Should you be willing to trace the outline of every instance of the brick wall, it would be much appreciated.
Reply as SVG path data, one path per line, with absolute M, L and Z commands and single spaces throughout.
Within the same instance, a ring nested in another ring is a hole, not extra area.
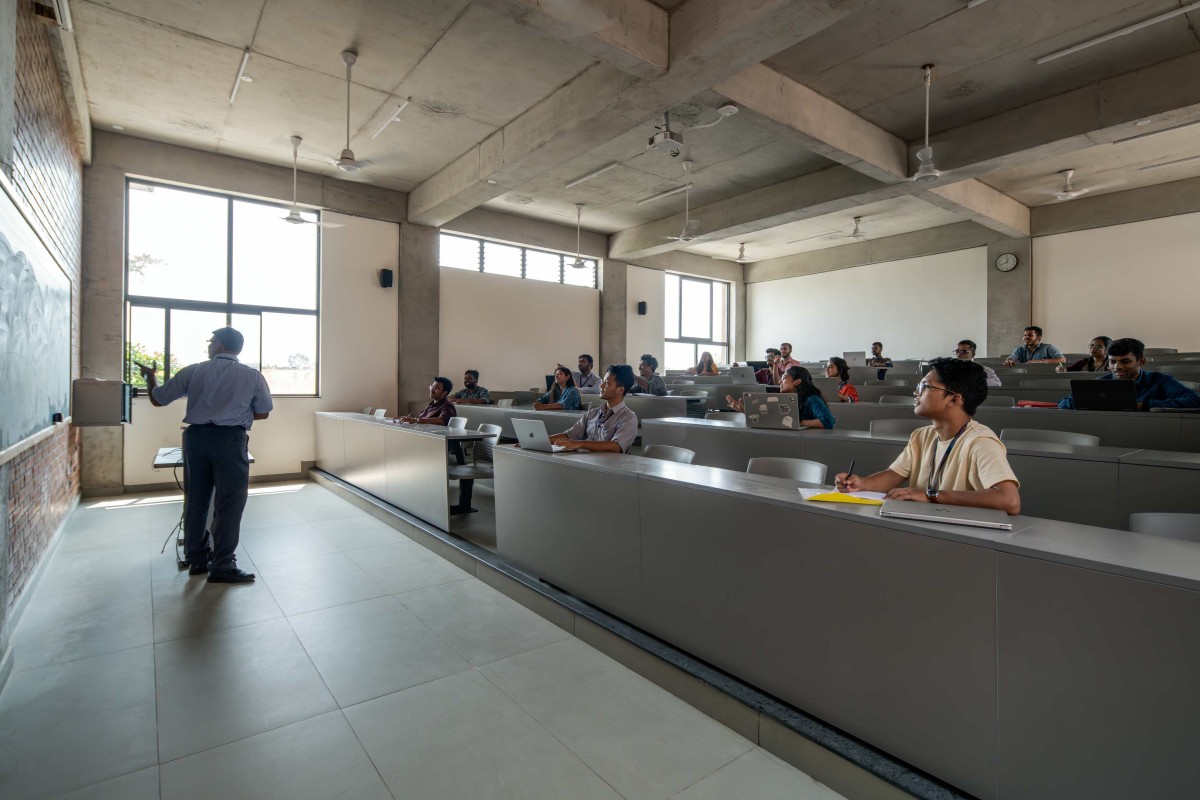
M 36 221 L 43 240 L 70 278 L 72 286 L 72 377 L 79 377 L 80 269 L 82 167 L 67 101 L 61 82 L 51 37 L 58 34 L 32 18 L 32 0 L 18 0 L 16 27 L 16 81 L 11 182 L 16 190 L 17 201 Z M 5 528 L 7 547 L 4 569 L 0 577 L 2 611 L 6 612 L 27 585 L 32 572 L 79 492 L 79 430 L 61 425 L 56 432 L 0 467 L 0 528 Z M 0 635 L 0 653 L 6 638 Z

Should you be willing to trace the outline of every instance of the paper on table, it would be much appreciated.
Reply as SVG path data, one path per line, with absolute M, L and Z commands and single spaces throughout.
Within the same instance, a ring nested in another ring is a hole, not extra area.
M 804 500 L 810 501 L 870 505 L 882 505 L 885 497 L 884 493 L 863 491 L 859 492 L 845 493 L 821 489 L 797 488 Z

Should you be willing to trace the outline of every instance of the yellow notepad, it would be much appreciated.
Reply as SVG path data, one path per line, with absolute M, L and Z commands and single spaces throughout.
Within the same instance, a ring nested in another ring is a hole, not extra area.
M 882 506 L 884 498 L 884 493 L 866 492 L 845 493 L 834 491 L 798 488 L 804 500 L 810 501 Z

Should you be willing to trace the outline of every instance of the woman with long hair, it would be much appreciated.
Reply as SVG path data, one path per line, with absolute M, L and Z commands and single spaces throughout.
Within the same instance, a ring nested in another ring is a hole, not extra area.
M 701 354 L 699 363 L 694 367 L 688 369 L 686 374 L 693 375 L 719 375 L 719 370 L 710 352 L 704 350 Z
M 1112 338 L 1105 336 L 1097 336 L 1091 340 L 1088 347 L 1089 356 L 1080 359 L 1065 367 L 1061 365 L 1055 368 L 1057 372 L 1109 372 L 1107 351 L 1112 342 Z
M 805 367 L 791 366 L 782 374 L 779 393 L 796 393 L 799 410 L 800 426 L 821 429 L 833 429 L 836 421 L 824 399 L 819 388 L 813 384 L 811 375 Z M 728 406 L 736 411 L 744 413 L 743 401 L 727 394 L 726 401 Z
M 579 410 L 581 405 L 581 399 L 570 370 L 560 364 L 554 371 L 554 383 L 549 391 L 542 395 L 534 404 L 535 410 Z
M 825 368 L 825 376 L 831 378 L 835 377 L 839 379 L 837 394 L 839 402 L 858 403 L 859 397 L 856 389 L 850 382 L 850 374 L 848 364 L 843 358 L 834 356 L 829 358 Z

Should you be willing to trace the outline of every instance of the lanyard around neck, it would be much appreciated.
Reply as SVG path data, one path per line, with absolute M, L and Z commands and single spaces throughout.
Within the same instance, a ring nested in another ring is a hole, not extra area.
M 968 420 L 959 430 L 951 440 L 935 469 L 934 462 L 937 459 L 930 459 L 930 472 L 927 484 L 927 489 L 938 491 L 946 463 L 957 441 L 969 425 L 971 420 Z M 936 457 L 936 441 L 934 447 L 934 454 Z

